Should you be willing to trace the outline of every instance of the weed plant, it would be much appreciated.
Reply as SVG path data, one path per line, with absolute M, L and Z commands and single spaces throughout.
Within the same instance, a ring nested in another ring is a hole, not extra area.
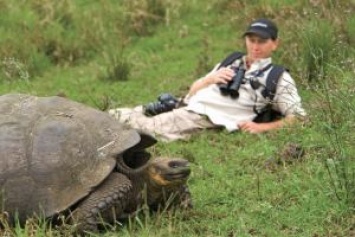
M 288 67 L 297 84 L 309 117 L 309 122 L 266 134 L 254 135 L 239 133 L 228 133 L 223 130 L 207 130 L 194 135 L 190 140 L 170 143 L 159 143 L 151 149 L 153 155 L 186 157 L 191 163 L 193 171 L 189 183 L 194 202 L 194 209 L 189 211 L 165 212 L 153 215 L 143 212 L 127 222 L 108 227 L 107 231 L 91 236 L 204 236 L 208 237 L 283 236 L 307 237 L 312 236 L 355 236 L 355 186 L 354 113 L 355 40 L 354 1 L 314 0 L 291 1 L 287 0 L 233 1 L 174 0 L 94 1 L 79 0 L 71 1 L 39 0 L 25 1 L 16 0 L 12 1 L 0 0 L 0 83 L 0 93 L 26 93 L 42 96 L 64 94 L 69 98 L 102 110 L 110 108 L 133 106 L 154 101 L 161 92 L 169 92 L 178 96 L 184 95 L 193 81 L 204 74 L 231 51 L 245 49 L 241 35 L 250 20 L 260 17 L 271 17 L 279 24 L 281 47 L 275 54 L 274 62 Z M 58 230 L 49 228 L 45 221 L 35 222 L 29 221 L 27 225 L 10 228 L 1 214 L 2 228 L 0 232 L 3 236 L 59 236 Z M 291 143 L 298 144 L 304 149 L 304 156 L 300 159 L 288 160 L 282 159 L 282 150 Z

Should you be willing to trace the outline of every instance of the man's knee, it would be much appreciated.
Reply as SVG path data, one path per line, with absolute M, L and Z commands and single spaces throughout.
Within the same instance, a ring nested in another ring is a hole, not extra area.
M 117 108 L 115 109 L 111 109 L 108 111 L 109 115 L 121 122 L 126 123 L 129 119 L 131 115 L 132 117 L 133 110 L 129 108 Z

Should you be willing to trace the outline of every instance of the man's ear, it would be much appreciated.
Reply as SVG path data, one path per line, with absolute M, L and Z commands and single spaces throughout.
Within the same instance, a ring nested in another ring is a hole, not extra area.
M 277 39 L 273 40 L 273 51 L 277 51 L 276 50 L 278 47 L 280 43 L 280 39 Z

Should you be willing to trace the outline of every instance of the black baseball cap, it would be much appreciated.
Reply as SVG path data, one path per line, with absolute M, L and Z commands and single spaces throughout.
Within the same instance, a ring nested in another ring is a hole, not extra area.
M 248 27 L 243 36 L 245 36 L 249 34 L 255 34 L 265 39 L 273 39 L 273 40 L 277 39 L 278 35 L 278 29 L 275 23 L 268 19 L 262 18 L 261 18 L 252 22 Z

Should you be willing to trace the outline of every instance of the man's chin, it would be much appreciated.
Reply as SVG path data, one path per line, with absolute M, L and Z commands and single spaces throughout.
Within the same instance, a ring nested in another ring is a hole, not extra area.
M 261 60 L 263 57 L 260 55 L 252 55 L 250 58 L 253 62 Z

